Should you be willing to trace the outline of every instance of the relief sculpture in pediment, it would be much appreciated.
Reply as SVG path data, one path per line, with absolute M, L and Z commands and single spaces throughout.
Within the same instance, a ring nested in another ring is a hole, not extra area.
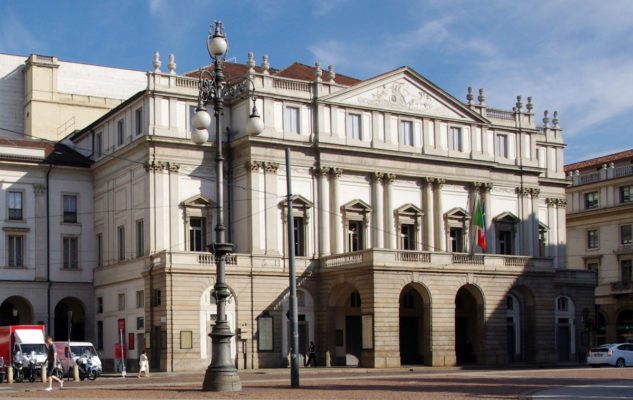
M 394 82 L 394 83 L 382 85 L 380 88 L 366 96 L 360 96 L 357 101 L 361 104 L 379 107 L 399 108 L 411 111 L 430 111 L 433 107 L 434 99 L 425 92 L 418 90 L 414 90 L 403 82 Z

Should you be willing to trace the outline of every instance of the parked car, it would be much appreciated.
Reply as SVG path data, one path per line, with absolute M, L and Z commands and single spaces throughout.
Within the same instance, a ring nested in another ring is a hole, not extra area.
M 609 365 L 621 368 L 628 366 L 633 366 L 633 344 L 629 343 L 618 343 L 616 344 L 605 344 L 598 347 L 591 348 L 587 360 L 587 364 L 593 367 L 599 367 L 603 365 Z

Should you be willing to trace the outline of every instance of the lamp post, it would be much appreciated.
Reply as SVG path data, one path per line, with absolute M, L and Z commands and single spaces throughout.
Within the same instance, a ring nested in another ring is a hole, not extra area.
M 199 145 L 207 142 L 209 135 L 207 129 L 211 122 L 211 118 L 205 107 L 208 103 L 213 105 L 215 121 L 215 144 L 216 192 L 217 198 L 216 211 L 215 242 L 210 244 L 210 251 L 214 254 L 216 263 L 216 277 L 213 294 L 216 300 L 217 310 L 217 318 L 210 334 L 212 341 L 212 360 L 206 372 L 202 388 L 203 391 L 241 391 L 241 383 L 234 362 L 231 358 L 231 340 L 234 335 L 228 323 L 226 315 L 226 303 L 231 294 L 225 279 L 226 255 L 234 251 L 234 245 L 226 240 L 224 220 L 224 196 L 222 138 L 222 131 L 220 127 L 220 117 L 223 112 L 225 99 L 249 95 L 253 102 L 253 108 L 246 126 L 246 133 L 253 135 L 263 131 L 264 126 L 255 106 L 254 96 L 254 84 L 249 74 L 243 80 L 233 83 L 227 82 L 223 72 L 223 65 L 228 48 L 228 44 L 221 21 L 214 21 L 207 37 L 207 48 L 213 63 L 213 71 L 200 69 L 199 84 L 198 105 L 192 121 L 196 129 L 192 134 L 192 140 Z

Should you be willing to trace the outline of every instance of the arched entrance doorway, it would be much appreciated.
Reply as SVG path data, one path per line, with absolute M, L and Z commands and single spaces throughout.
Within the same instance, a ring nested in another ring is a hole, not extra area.
M 357 288 L 350 284 L 343 284 L 334 288 L 331 293 L 329 305 L 332 311 L 330 315 L 331 336 L 334 340 L 330 344 L 330 361 L 332 365 L 347 366 L 360 366 L 360 362 L 362 350 L 362 314 L 361 309 L 362 301 L 361 296 Z
M 507 359 L 510 363 L 515 362 L 534 361 L 535 357 L 535 336 L 532 332 L 535 323 L 534 300 L 532 293 L 526 286 L 515 286 L 506 296 L 506 337 Z
M 212 354 L 212 343 L 210 334 L 217 318 L 217 307 L 214 295 L 213 287 L 209 287 L 203 293 L 200 300 L 200 330 L 201 336 L 205 336 L 206 340 L 200 340 L 200 359 L 206 362 L 210 362 Z M 236 299 L 233 291 L 229 288 L 231 295 L 227 300 L 226 307 L 226 318 L 229 324 L 230 329 L 234 334 L 236 331 Z M 236 334 L 231 338 L 230 349 L 231 358 L 237 364 L 237 357 Z
M 572 361 L 572 355 L 575 354 L 575 328 L 574 323 L 575 307 L 573 301 L 567 296 L 558 296 L 555 301 L 556 341 L 558 356 L 558 361 L 563 362 Z
M 468 284 L 461 287 L 458 291 L 455 298 L 455 347 L 457 364 L 467 364 L 480 362 L 483 350 L 484 302 L 483 295 L 479 288 L 472 284 Z
M 308 347 L 311 341 L 315 341 L 315 336 L 314 331 L 315 327 L 314 302 L 310 293 L 306 289 L 298 288 L 297 293 L 298 323 L 299 346 L 298 349 L 300 365 L 305 362 L 304 356 L 308 354 Z M 282 349 L 281 358 L 286 357 L 290 351 L 290 338 L 289 295 L 283 301 L 283 307 L 282 330 L 283 334 L 282 341 Z
M 54 340 L 68 340 L 70 332 L 70 339 L 74 341 L 85 341 L 85 310 L 80 300 L 72 297 L 68 297 L 63 299 L 56 305 L 54 313 Z
M 32 307 L 29 301 L 22 297 L 18 296 L 11 296 L 3 301 L 0 305 L 0 326 L 10 325 L 33 324 L 33 316 Z
M 400 359 L 401 365 L 430 364 L 430 340 L 431 336 L 430 327 L 430 295 L 427 289 L 423 286 L 419 284 L 409 284 L 402 289 L 400 296 L 399 319 L 399 329 Z
M 633 310 L 626 309 L 620 312 L 617 317 L 616 327 L 617 333 L 617 340 L 619 343 L 626 342 L 633 339 Z

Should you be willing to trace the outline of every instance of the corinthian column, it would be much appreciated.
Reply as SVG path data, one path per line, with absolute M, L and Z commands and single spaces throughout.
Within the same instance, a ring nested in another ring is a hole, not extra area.
M 329 187 L 328 182 L 329 168 L 325 167 L 319 167 L 314 170 L 314 173 L 318 181 L 318 190 L 319 230 L 319 253 L 321 257 L 326 256 L 330 254 L 330 214 Z
M 442 194 L 442 189 L 446 179 L 440 178 L 435 179 L 434 195 L 434 199 L 435 219 L 434 223 L 435 235 L 435 246 L 438 251 L 445 252 L 446 250 L 446 241 L 443 223 Z
M 343 230 L 339 200 L 339 179 L 342 173 L 342 168 L 331 168 L 330 172 L 331 176 L 330 182 L 331 192 L 332 227 L 331 232 L 333 252 L 339 254 L 343 252 Z
M 395 179 L 395 174 L 387 173 L 383 175 L 384 191 L 384 240 L 385 248 L 396 249 L 396 239 L 393 209 L 393 201 L 392 184 Z
M 383 192 L 382 181 L 384 174 L 381 172 L 375 172 L 371 174 L 372 184 L 372 205 L 373 209 L 372 222 L 373 227 L 372 238 L 373 241 L 372 246 L 375 248 L 383 248 L 384 244 L 383 225 Z
M 433 182 L 434 178 L 431 177 L 423 178 L 424 190 L 423 188 L 424 194 L 423 208 L 424 216 L 424 249 L 428 251 L 435 251 L 434 222 Z
M 496 254 L 496 239 L 495 228 L 492 222 L 492 208 L 491 197 L 492 183 L 483 183 L 481 190 L 483 191 L 484 199 L 485 216 L 486 234 L 487 253 L 492 254 Z

